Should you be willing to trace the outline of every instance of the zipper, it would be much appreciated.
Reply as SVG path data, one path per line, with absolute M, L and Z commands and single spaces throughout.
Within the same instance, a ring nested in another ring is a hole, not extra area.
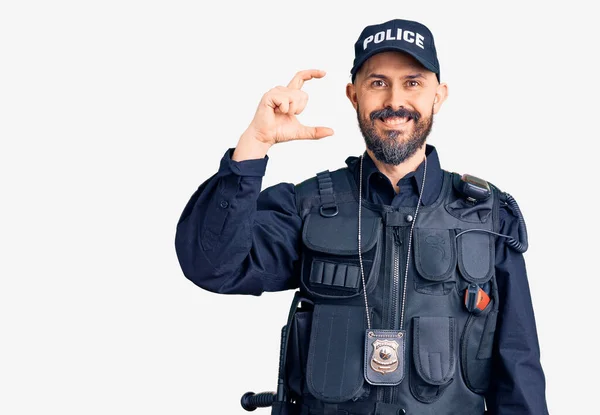
M 400 231 L 400 227 L 394 227 L 394 259 L 392 289 L 391 299 L 392 303 L 391 308 L 391 316 L 390 321 L 391 325 L 391 329 L 398 329 L 398 310 L 400 290 L 400 259 L 402 240 Z
M 394 279 L 394 288 L 392 291 L 392 319 L 391 317 L 392 328 L 396 329 L 399 328 L 398 315 L 398 305 L 400 301 L 400 255 L 402 252 L 401 245 L 402 247 L 402 235 L 400 231 L 400 227 L 396 226 L 394 229 L 394 273 L 393 271 Z M 389 402 L 392 404 L 396 403 L 399 386 L 394 386 L 390 388 L 390 397 Z
M 393 237 L 394 241 L 393 248 L 393 256 L 392 285 L 390 300 L 391 304 L 388 324 L 390 329 L 397 329 L 399 324 L 399 316 L 400 286 L 400 269 L 401 265 L 400 260 L 401 253 L 402 237 L 400 227 L 393 227 Z M 398 386 L 385 387 L 384 401 L 393 405 L 396 401 L 396 392 Z

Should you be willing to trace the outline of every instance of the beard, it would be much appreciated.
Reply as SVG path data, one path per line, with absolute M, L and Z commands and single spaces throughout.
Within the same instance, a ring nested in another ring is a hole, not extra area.
M 402 108 L 397 111 L 393 111 L 390 107 L 375 111 L 370 114 L 368 119 L 360 116 L 360 109 L 357 105 L 357 116 L 360 130 L 365 140 L 366 146 L 372 152 L 376 159 L 386 164 L 394 165 L 398 165 L 412 156 L 424 145 L 429 134 L 432 128 L 433 120 L 433 107 L 429 117 L 422 117 L 419 112 Z M 385 136 L 378 135 L 375 125 L 375 121 L 380 118 L 387 118 L 389 117 L 404 117 L 412 120 L 414 127 L 412 133 L 391 129 L 385 132 Z

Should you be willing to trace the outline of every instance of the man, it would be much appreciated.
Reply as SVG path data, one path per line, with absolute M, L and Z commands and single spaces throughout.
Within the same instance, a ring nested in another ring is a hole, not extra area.
M 277 414 L 484 414 L 511 415 L 546 415 L 545 378 L 540 363 L 536 328 L 522 252 L 527 248 L 525 224 L 511 196 L 475 176 L 451 174 L 441 168 L 435 147 L 425 144 L 434 118 L 447 97 L 447 85 L 440 82 L 440 68 L 431 31 L 418 22 L 397 19 L 364 28 L 355 44 L 355 58 L 346 94 L 355 109 L 367 149 L 361 157 L 348 157 L 346 169 L 322 172 L 298 185 L 282 183 L 260 191 L 268 159 L 267 152 L 273 144 L 300 139 L 321 139 L 334 133 L 329 127 L 304 127 L 296 118 L 308 104 L 303 82 L 326 75 L 322 70 L 299 71 L 286 87 L 276 87 L 263 95 L 254 118 L 235 148 L 225 152 L 218 172 L 200 186 L 183 211 L 177 227 L 176 249 L 184 275 L 203 289 L 218 293 L 253 294 L 299 288 L 287 326 L 285 373 L 286 403 L 278 402 Z

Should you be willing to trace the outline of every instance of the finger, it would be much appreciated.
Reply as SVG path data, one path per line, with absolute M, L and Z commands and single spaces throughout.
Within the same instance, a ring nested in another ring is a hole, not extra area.
M 298 105 L 300 104 L 292 99 L 290 99 L 289 104 L 288 114 L 290 115 L 294 115 L 298 114 Z
M 297 105 L 296 105 L 294 114 L 300 114 L 305 108 L 308 102 L 308 94 L 303 91 L 297 91 L 299 96 L 297 99 Z
M 292 79 L 286 87 L 294 89 L 299 89 L 303 87 L 304 82 L 309 80 L 313 78 L 321 78 L 325 76 L 326 72 L 322 70 L 310 69 L 312 70 L 307 70 L 299 71 Z
M 306 92 L 299 90 L 288 90 L 290 95 L 290 100 L 289 115 L 295 115 L 299 114 L 303 111 L 306 106 L 308 99 L 308 95 Z
M 290 97 L 285 94 L 270 94 L 268 105 L 274 109 L 274 110 L 283 114 L 287 114 L 289 112 L 290 104 Z
M 334 132 L 331 128 L 318 126 L 319 127 L 311 127 L 303 126 L 299 133 L 301 139 L 320 139 L 334 134 Z

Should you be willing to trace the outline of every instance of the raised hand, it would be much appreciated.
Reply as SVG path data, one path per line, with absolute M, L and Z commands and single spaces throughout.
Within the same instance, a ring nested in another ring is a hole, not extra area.
M 308 94 L 301 89 L 305 82 L 314 78 L 322 78 L 326 73 L 321 70 L 312 69 L 298 72 L 291 80 L 286 87 L 280 86 L 275 87 L 264 94 L 259 104 L 252 122 L 242 136 L 235 153 L 233 159 L 238 160 L 263 156 L 271 145 L 282 142 L 306 139 L 321 139 L 334 133 L 331 128 L 319 126 L 313 127 L 306 126 L 300 123 L 296 116 L 304 110 L 308 101 Z M 258 142 L 263 151 L 256 148 L 252 149 L 254 140 Z

